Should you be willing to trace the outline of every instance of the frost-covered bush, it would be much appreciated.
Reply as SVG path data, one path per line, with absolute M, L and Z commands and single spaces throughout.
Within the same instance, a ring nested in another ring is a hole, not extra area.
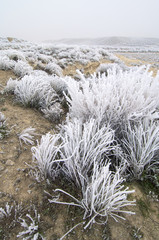
M 0 222 L 6 222 L 7 220 L 7 224 L 8 230 L 11 226 L 15 226 L 18 221 L 18 220 L 22 215 L 24 210 L 21 204 L 16 204 L 16 202 L 14 202 L 10 204 L 7 202 L 5 205 L 5 207 L 0 207 Z
M 54 59 L 50 56 L 47 56 L 47 54 L 37 54 L 37 60 L 42 62 L 43 63 L 47 64 Z
M 19 135 L 18 133 L 19 140 L 21 145 L 22 145 L 22 141 L 26 144 L 28 144 L 33 145 L 34 143 L 34 136 L 36 135 L 35 132 L 36 129 L 31 127 L 24 129 Z
M 97 122 L 92 119 L 86 123 L 83 124 L 80 120 L 74 119 L 71 121 L 67 120 L 67 124 L 60 126 L 61 130 L 59 134 L 53 135 L 48 134 L 42 137 L 40 144 L 38 142 L 38 146 L 32 148 L 33 158 L 41 172 L 46 176 L 51 176 L 55 175 L 54 164 L 57 166 L 56 162 L 61 162 L 61 170 L 67 179 L 74 183 L 74 184 L 80 188 L 85 186 L 88 177 L 91 172 L 94 162 L 100 162 L 108 160 L 114 153 L 118 149 L 118 145 L 115 143 L 114 136 L 114 131 L 108 126 L 104 126 L 100 128 Z
M 31 76 L 39 77 L 43 77 L 41 76 L 46 77 L 49 75 L 45 72 L 46 71 L 41 70 L 34 70 L 31 74 Z
M 52 203 L 59 203 L 78 206 L 84 209 L 84 217 L 83 215 L 84 223 L 84 229 L 96 222 L 96 223 L 105 224 L 108 220 L 109 215 L 117 221 L 117 218 L 126 219 L 118 213 L 122 213 L 133 214 L 135 213 L 130 211 L 122 209 L 126 206 L 133 205 L 135 201 L 131 201 L 127 200 L 127 195 L 134 192 L 134 190 L 130 190 L 123 185 L 124 179 L 120 176 L 120 172 L 119 168 L 115 173 L 110 170 L 110 163 L 105 164 L 103 165 L 95 163 L 93 169 L 92 174 L 89 179 L 85 188 L 82 188 L 82 193 L 81 200 L 76 199 L 75 197 L 64 191 L 60 189 L 56 189 L 55 192 L 60 192 L 65 194 L 72 198 L 73 202 L 67 203 L 60 202 L 56 199 L 50 199 L 49 202 Z
M 25 57 L 23 53 L 21 51 L 13 50 L 8 50 L 7 49 L 6 54 L 9 58 L 10 59 L 16 61 L 20 60 L 25 61 Z
M 53 62 L 51 62 L 47 64 L 45 68 L 45 71 L 49 73 L 50 74 L 54 74 L 60 77 L 63 75 L 62 72 L 62 70 L 60 66 Z
M 47 133 L 46 135 L 42 136 L 40 143 L 38 142 L 36 147 L 32 147 L 31 151 L 32 151 L 33 160 L 35 167 L 37 167 L 40 172 L 41 175 L 45 177 L 45 178 L 50 177 L 53 179 L 55 179 L 59 173 L 59 162 L 55 160 L 59 159 L 58 158 L 61 150 L 60 151 L 61 146 L 60 142 L 60 138 L 59 134 L 51 135 L 53 134 Z
M 113 155 L 113 151 L 118 147 L 115 143 L 114 136 L 114 131 L 108 126 L 104 126 L 100 128 L 97 122 L 93 119 L 91 119 L 87 122 L 83 124 L 81 120 L 76 118 L 71 121 L 67 121 L 67 123 L 61 127 L 60 137 L 63 144 L 63 148 L 61 150 L 61 158 L 65 160 L 62 166 L 62 170 L 67 178 L 80 188 L 83 188 L 88 180 L 88 176 L 90 175 L 94 162 L 98 162 L 99 163 L 105 159 L 109 159 L 110 155 Z
M 137 179 L 141 179 L 142 178 L 142 174 L 145 170 L 149 171 L 152 167 L 157 168 L 159 167 L 158 157 L 159 159 L 159 130 L 158 121 L 156 122 L 148 118 L 145 118 L 136 123 L 132 122 L 128 122 L 125 128 L 124 134 L 124 138 L 122 141 L 123 146 L 127 155 L 127 160 L 129 164 L 129 169 L 133 177 Z
M 101 74 L 105 73 L 106 77 L 108 74 L 108 72 L 113 70 L 114 67 L 116 71 L 117 74 L 119 71 L 123 71 L 122 70 L 119 65 L 115 63 L 113 64 L 108 64 L 102 63 L 104 64 L 100 64 L 98 68 L 97 67 L 96 72 Z
M 117 222 L 117 218 L 119 218 L 123 219 L 125 218 L 118 214 L 122 212 L 129 214 L 135 214 L 132 212 L 121 209 L 126 206 L 133 205 L 135 201 L 131 201 L 127 200 L 128 193 L 129 194 L 134 192 L 134 190 L 129 190 L 129 188 L 125 188 L 123 184 L 124 180 L 120 175 L 120 169 L 118 169 L 115 173 L 110 170 L 110 163 L 109 163 L 102 166 L 99 165 L 101 164 L 95 164 L 94 167 L 90 182 L 87 187 L 85 192 L 83 192 L 83 196 L 82 203 L 83 207 L 85 210 L 84 219 L 85 219 L 90 216 L 90 220 L 85 227 L 86 228 L 91 224 L 97 220 L 96 218 L 100 217 L 102 218 L 101 223 L 106 223 L 108 219 L 108 215 L 109 216 L 113 217 Z
M 0 70 L 10 70 L 14 68 L 15 64 L 16 63 L 12 60 L 11 60 L 6 56 L 0 56 Z
M 52 79 L 50 83 L 51 86 L 56 92 L 60 97 L 64 95 L 64 93 L 67 94 L 68 92 L 67 85 L 66 81 L 68 80 L 64 81 L 62 78 L 56 77 L 52 78 Z M 66 77 L 65 79 L 67 79 Z
M 0 139 L 2 139 L 7 135 L 9 131 L 7 130 L 6 119 L 4 115 L 0 112 Z
M 117 75 L 115 67 L 107 77 L 104 75 L 94 75 L 90 78 L 85 80 L 84 75 L 82 81 L 77 82 L 72 79 L 67 79 L 68 91 L 68 95 L 66 98 L 70 106 L 70 117 L 76 117 L 85 121 L 90 118 L 98 119 L 99 122 L 108 122 L 112 124 L 121 124 L 125 121 L 133 119 L 133 120 L 141 118 L 147 115 L 152 114 L 156 111 L 159 105 L 159 100 L 158 96 L 159 86 L 158 79 L 159 81 L 159 75 L 153 78 L 151 73 L 149 73 L 147 68 L 144 72 L 143 68 L 139 68 L 134 71 L 134 69 L 126 72 L 120 71 Z
M 44 114 L 46 118 L 50 119 L 51 121 L 55 123 L 59 123 L 61 119 L 63 114 L 64 114 L 64 112 L 62 108 L 60 103 L 57 102 L 55 103 L 49 107 L 47 107 L 43 109 L 40 110 L 44 113 Z
M 57 95 L 53 89 L 50 84 L 51 77 L 45 77 L 42 75 L 38 76 L 31 75 L 27 76 L 26 76 L 21 79 L 16 86 L 14 93 L 16 97 L 16 100 L 26 106 L 36 107 L 45 108 L 52 104 L 52 103 L 57 96 Z
M 17 63 L 16 61 L 13 71 L 16 75 L 20 77 L 24 77 L 25 75 L 30 74 L 33 70 L 33 68 L 26 62 L 20 60 L 19 59 Z
M 7 92 L 14 93 L 14 91 L 16 87 L 17 83 L 18 85 L 18 81 L 16 78 L 15 80 L 11 78 L 7 81 L 7 84 L 4 89 L 4 92 Z
M 126 189 L 123 184 L 124 180 L 120 175 L 120 169 L 118 169 L 114 174 L 110 169 L 110 163 L 107 164 L 101 167 L 100 164 L 95 164 L 90 184 L 87 187 L 86 192 L 84 196 L 84 204 L 86 207 L 86 216 L 88 215 L 87 214 L 92 216 L 91 222 L 96 216 L 101 216 L 101 217 L 105 216 L 107 221 L 109 215 L 113 217 L 116 221 L 116 217 L 121 218 L 123 218 L 117 214 L 120 212 L 124 212 L 129 213 L 128 211 L 121 210 L 122 207 L 129 205 L 134 202 L 127 201 L 127 195 L 134 192 L 134 190 L 129 191 L 127 187 Z
M 4 219 L 2 218 L 7 217 L 11 216 L 12 211 L 13 207 L 14 206 L 11 206 L 7 203 L 6 202 L 5 208 L 0 208 L 0 219 Z
M 23 218 L 19 218 L 19 220 L 22 228 L 23 226 L 24 230 L 24 231 L 18 233 L 17 237 L 23 239 L 23 240 L 26 239 L 30 239 L 37 240 L 39 239 L 44 240 L 43 236 L 39 233 L 40 214 L 37 213 L 37 210 L 34 210 L 34 216 L 33 218 L 30 214 L 26 214 L 27 220 Z

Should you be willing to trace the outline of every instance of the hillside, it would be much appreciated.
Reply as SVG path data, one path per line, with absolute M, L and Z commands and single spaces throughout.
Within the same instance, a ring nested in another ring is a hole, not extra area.
M 101 38 L 97 38 L 95 39 L 87 38 L 75 39 L 77 38 L 71 39 L 60 39 L 55 41 L 51 40 L 45 41 L 47 42 L 65 44 L 69 44 L 69 45 L 73 44 L 82 45 L 97 45 L 117 47 L 155 47 L 153 48 L 159 47 L 159 39 L 157 38 L 138 38 L 120 37 L 105 37 Z
M 0 240 L 9 239 L 15 240 L 19 239 L 74 240 L 158 240 L 159 232 L 159 176 L 158 172 L 159 146 L 158 101 L 159 81 L 159 53 L 154 51 L 146 52 L 124 52 L 115 52 L 102 45 L 96 46 L 58 46 L 54 44 L 38 44 L 11 38 L 7 39 L 1 38 L 0 43 Z M 66 237 L 62 238 L 67 231 L 71 231 Z M 115 37 L 114 44 L 118 42 Z

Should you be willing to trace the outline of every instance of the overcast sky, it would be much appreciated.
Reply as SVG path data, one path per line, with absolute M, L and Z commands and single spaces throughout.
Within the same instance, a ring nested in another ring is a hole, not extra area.
M 155 37 L 159 38 L 159 0 L 0 0 L 0 37 L 14 37 L 27 40 L 38 41 L 66 38 L 94 38 L 112 36 L 141 37 Z

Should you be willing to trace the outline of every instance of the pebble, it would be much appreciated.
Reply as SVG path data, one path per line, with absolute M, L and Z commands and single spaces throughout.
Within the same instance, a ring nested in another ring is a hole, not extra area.
M 9 166 L 13 166 L 15 163 L 11 160 L 7 160 L 6 165 Z

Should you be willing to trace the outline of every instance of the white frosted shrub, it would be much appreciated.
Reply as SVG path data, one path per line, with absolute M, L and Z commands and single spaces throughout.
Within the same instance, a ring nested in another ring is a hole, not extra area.
M 5 208 L 0 208 L 0 219 L 4 219 L 2 218 L 7 217 L 11 216 L 12 212 L 13 206 L 10 206 L 8 203 L 8 201 L 5 206 Z
M 43 63 L 47 64 L 51 61 L 54 59 L 50 56 L 47 56 L 47 54 L 37 54 L 37 59 Z
M 33 158 L 33 161 L 36 169 L 37 167 L 41 175 L 46 178 L 49 177 L 51 177 L 54 181 L 55 177 L 59 174 L 59 168 L 58 161 L 55 161 L 58 159 L 60 152 L 61 145 L 60 142 L 60 138 L 59 134 L 51 135 L 53 134 L 48 133 L 47 134 L 42 136 L 40 143 L 38 142 L 36 147 L 32 147 L 31 149 Z
M 118 123 L 120 124 L 124 121 L 134 119 L 142 118 L 142 117 L 155 112 L 159 105 L 158 90 L 159 92 L 159 82 L 158 84 L 159 77 L 152 78 L 152 73 L 148 73 L 148 69 L 144 71 L 142 67 L 136 70 L 132 70 L 124 72 L 120 71 L 117 75 L 115 67 L 107 77 L 104 75 L 94 75 L 89 79 L 83 78 L 81 82 L 77 82 L 72 79 L 67 79 L 68 90 L 69 96 L 65 96 L 70 106 L 70 116 L 79 118 L 85 121 L 92 117 L 98 119 L 99 122 L 106 121 L 111 123 L 112 125 Z
M 63 110 L 60 103 L 57 102 L 55 103 L 49 107 L 47 107 L 43 109 L 40 110 L 44 113 L 44 114 L 46 118 L 50 119 L 52 122 L 56 122 L 56 123 L 60 121 L 63 113 L 65 112 Z
M 4 92 L 9 92 L 14 93 L 14 91 L 16 87 L 17 83 L 18 85 L 18 81 L 16 78 L 15 80 L 11 78 L 7 81 L 7 84 L 4 89 Z
M 127 200 L 128 193 L 129 195 L 135 191 L 128 188 L 123 186 L 124 179 L 120 175 L 120 171 L 119 169 L 115 172 L 110 171 L 110 163 L 103 165 L 96 163 L 94 165 L 92 174 L 89 179 L 85 188 L 82 188 L 82 193 L 81 200 L 76 199 L 75 197 L 68 193 L 60 189 L 56 189 L 55 192 L 60 192 L 65 194 L 72 198 L 73 202 L 60 202 L 56 199 L 50 199 L 49 202 L 54 203 L 58 203 L 78 206 L 84 209 L 84 217 L 83 215 L 84 223 L 84 229 L 96 222 L 97 223 L 103 224 L 107 223 L 109 215 L 117 221 L 117 218 L 126 219 L 118 213 L 122 213 L 133 214 L 135 213 L 122 208 L 131 205 L 135 205 L 135 201 L 131 201 Z
M 116 63 L 112 64 L 113 63 L 109 64 L 103 63 L 104 64 L 100 64 L 98 68 L 97 67 L 96 72 L 101 74 L 105 73 L 106 77 L 108 75 L 108 71 L 114 70 L 112 69 L 115 68 L 117 74 L 119 71 L 122 71 L 121 67 L 117 64 Z
M 38 166 L 40 162 L 40 166 L 44 164 L 47 167 L 39 167 L 42 169 L 44 175 L 47 176 L 47 175 L 51 176 L 50 172 L 54 163 L 59 161 L 62 162 L 61 169 L 66 178 L 80 188 L 85 186 L 85 185 L 92 170 L 95 161 L 99 163 L 108 160 L 114 153 L 118 148 L 118 146 L 114 139 L 114 131 L 108 126 L 104 126 L 100 128 L 97 122 L 92 119 L 86 123 L 83 124 L 80 120 L 76 119 L 72 121 L 67 120 L 67 124 L 60 127 L 61 129 L 60 133 L 56 135 L 52 135 L 48 134 L 42 137 L 40 144 L 36 147 L 32 147 L 33 158 L 36 159 Z
M 154 121 L 147 118 L 146 118 L 136 123 L 134 123 L 128 122 L 126 128 L 125 126 L 124 138 L 122 141 L 123 146 L 127 154 L 127 160 L 129 164 L 130 171 L 133 177 L 137 179 L 141 179 L 143 171 L 145 170 L 149 170 L 153 167 L 159 167 L 158 156 L 159 158 L 159 129 L 158 122 L 154 122 Z
M 49 75 L 45 72 L 46 71 L 41 70 L 34 70 L 31 74 L 31 76 L 39 77 L 43 77 L 41 76 L 46 77 Z
M 22 141 L 26 144 L 28 144 L 33 145 L 34 143 L 34 136 L 36 135 L 35 132 L 36 129 L 31 127 L 24 129 L 19 135 L 18 133 L 19 140 L 21 145 L 22 145 Z
M 45 68 L 46 71 L 51 74 L 54 74 L 60 77 L 60 76 L 64 75 L 62 74 L 62 70 L 60 66 L 53 62 L 51 62 L 47 64 Z
M 66 95 L 68 91 L 67 89 L 67 85 L 65 81 L 61 78 L 57 77 L 53 77 L 50 83 L 51 86 L 56 92 L 59 96 L 63 96 L 64 92 Z
M 16 86 L 14 93 L 18 102 L 20 102 L 24 105 L 28 106 L 45 108 L 46 107 L 49 105 L 51 105 L 54 100 L 55 97 L 57 96 L 50 84 L 50 80 L 51 78 L 46 76 L 46 77 L 42 75 L 40 76 L 28 75 L 30 76 L 26 76 L 21 79 Z
M 118 214 L 121 213 L 134 214 L 133 212 L 127 211 L 122 208 L 130 205 L 134 205 L 134 201 L 131 201 L 127 200 L 128 193 L 129 194 L 134 192 L 134 190 L 130 190 L 123 185 L 124 180 L 120 175 L 120 169 L 118 169 L 115 173 L 111 171 L 110 170 L 110 163 L 107 164 L 101 167 L 99 164 L 95 164 L 94 167 L 90 182 L 87 186 L 86 190 L 83 194 L 82 204 L 84 209 L 85 209 L 84 220 L 88 217 L 92 218 L 90 220 L 85 227 L 86 228 L 92 223 L 96 221 L 96 217 L 100 217 L 102 218 L 102 222 L 100 222 L 104 224 L 108 221 L 108 216 L 109 216 L 113 217 L 117 222 L 117 218 L 119 218 L 124 219 L 125 218 Z
M 25 75 L 30 74 L 33 70 L 33 68 L 26 62 L 19 60 L 17 61 L 19 62 L 16 62 L 13 70 L 16 75 L 20 77 L 24 77 Z
M 26 106 L 39 106 L 40 96 L 39 92 L 43 90 L 43 84 L 39 81 L 36 78 L 36 80 L 31 76 L 26 76 L 22 78 L 23 79 L 19 81 L 15 88 L 14 95 L 15 93 L 16 99 L 16 100 Z
M 91 119 L 87 122 L 83 124 L 81 120 L 76 118 L 71 121 L 67 121 L 66 125 L 61 126 L 61 140 L 63 144 L 63 147 L 61 151 L 61 158 L 66 159 L 62 166 L 62 170 L 67 178 L 73 182 L 76 186 L 80 187 L 84 187 L 88 179 L 88 177 L 91 172 L 94 162 L 100 163 L 104 158 L 108 159 L 110 155 L 112 155 L 114 150 L 119 147 L 115 144 L 114 135 L 114 131 L 108 126 L 104 126 L 100 128 L 97 122 L 93 119 Z
M 16 61 L 20 60 L 25 61 L 25 57 L 23 53 L 21 51 L 15 50 L 7 50 L 6 53 L 9 58 L 10 59 Z
M 15 64 L 16 63 L 12 60 L 11 60 L 6 56 L 1 56 L 0 59 L 0 70 L 10 70 L 14 68 Z
M 10 132 L 7 130 L 6 119 L 3 113 L 0 112 L 0 139 L 2 139 Z
M 25 240 L 29 239 L 36 240 L 40 239 L 42 240 L 46 239 L 39 233 L 40 215 L 40 213 L 39 215 L 36 209 L 34 209 L 34 216 L 29 215 L 31 214 L 26 214 L 26 216 L 28 218 L 20 217 L 19 218 L 18 220 L 21 226 L 22 228 L 23 226 L 23 231 L 18 233 L 17 238 L 19 238 Z

